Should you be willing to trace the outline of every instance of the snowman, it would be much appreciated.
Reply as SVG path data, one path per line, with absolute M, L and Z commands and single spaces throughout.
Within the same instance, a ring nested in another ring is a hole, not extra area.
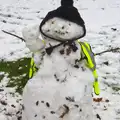
M 73 0 L 61 0 L 61 6 L 55 10 L 49 12 L 40 25 L 32 25 L 24 28 L 22 32 L 27 46 L 34 54 L 34 59 L 35 63 L 39 69 L 37 73 L 29 80 L 24 89 L 23 94 L 23 100 L 24 108 L 22 114 L 22 120 L 93 120 L 92 105 L 92 86 L 94 79 L 92 74 L 90 70 L 85 65 L 84 60 L 80 62 L 78 61 L 82 58 L 81 53 L 82 50 L 80 45 L 77 40 L 85 36 L 86 32 L 84 22 L 77 10 L 73 5 Z

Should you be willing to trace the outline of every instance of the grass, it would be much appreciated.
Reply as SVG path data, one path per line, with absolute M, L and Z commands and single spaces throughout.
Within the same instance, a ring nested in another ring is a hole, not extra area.
M 6 87 L 15 87 L 16 91 L 17 92 L 21 94 L 22 94 L 23 89 L 27 82 L 29 78 L 29 74 L 30 62 L 31 58 L 22 58 L 16 61 L 0 61 L 0 72 L 8 73 L 8 78 L 10 79 Z M 4 74 L 1 74 L 0 77 L 0 83 L 4 77 Z

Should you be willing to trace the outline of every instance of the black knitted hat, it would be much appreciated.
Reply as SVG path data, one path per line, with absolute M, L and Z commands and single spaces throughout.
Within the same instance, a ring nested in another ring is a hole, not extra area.
M 61 6 L 73 6 L 73 0 L 61 0 Z

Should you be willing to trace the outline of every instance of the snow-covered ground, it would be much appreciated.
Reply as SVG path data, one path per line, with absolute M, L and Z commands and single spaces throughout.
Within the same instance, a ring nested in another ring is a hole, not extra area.
M 76 0 L 75 5 L 79 10 L 82 16 L 85 21 L 87 30 L 87 35 L 81 41 L 88 41 L 92 46 L 94 52 L 97 53 L 107 49 L 112 48 L 119 47 L 120 43 L 119 36 L 120 38 L 120 17 L 119 13 L 120 7 L 120 0 L 80 0 L 82 1 Z M 102 97 L 104 100 L 99 103 L 93 102 L 94 112 L 100 116 L 99 120 L 120 120 L 120 65 L 119 67 L 120 61 L 120 52 L 109 52 L 96 57 L 96 60 L 99 77 L 101 88 L 101 93 L 99 97 Z M 41 21 L 48 11 L 54 9 L 59 6 L 60 0 L 8 0 L 3 0 L 5 1 L 0 0 L 0 30 L 6 30 L 10 32 L 14 33 L 20 36 L 22 35 L 21 32 L 22 28 L 26 25 L 34 23 L 40 23 Z M 23 108 L 19 108 L 19 104 L 21 104 L 21 97 L 18 93 L 14 93 L 14 89 L 5 87 L 9 79 L 6 74 L 5 76 L 0 84 L 0 120 L 12 120 L 21 119 L 19 110 Z M 16 60 L 23 57 L 27 57 L 29 51 L 26 47 L 24 42 L 12 36 L 6 34 L 0 31 L 0 59 L 11 60 Z M 5 74 L 1 72 L 0 74 Z

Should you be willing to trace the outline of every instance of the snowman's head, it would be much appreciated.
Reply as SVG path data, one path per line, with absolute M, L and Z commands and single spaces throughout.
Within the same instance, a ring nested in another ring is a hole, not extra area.
M 84 32 L 84 28 L 81 26 L 75 23 L 71 22 L 67 20 L 62 19 L 62 18 L 55 17 L 51 19 L 49 19 L 49 20 L 45 22 L 45 24 L 41 26 L 41 34 L 42 34 L 47 37 L 57 41 L 62 41 L 60 42 L 67 41 L 76 40 L 80 38 L 82 35 L 83 37 Z

